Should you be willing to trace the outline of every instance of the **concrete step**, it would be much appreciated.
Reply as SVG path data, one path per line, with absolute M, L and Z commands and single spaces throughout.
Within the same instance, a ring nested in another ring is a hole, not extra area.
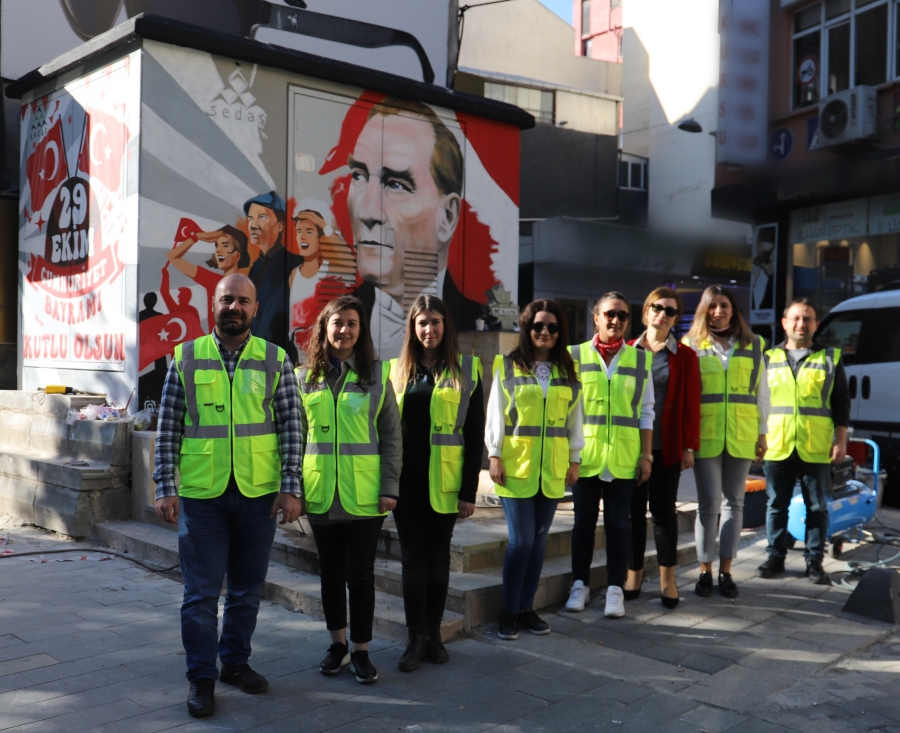
M 164 568 L 173 565 L 179 561 L 177 533 L 145 523 L 130 521 L 111 521 L 96 525 L 96 535 L 101 542 L 120 551 L 129 553 Z M 261 593 L 264 598 L 288 605 L 316 618 L 324 618 L 318 575 L 293 568 L 276 559 L 277 555 L 290 558 L 293 554 L 285 549 L 277 550 L 273 549 L 273 555 Z M 402 642 L 406 640 L 406 630 L 402 596 L 391 595 L 376 589 L 374 633 L 380 637 Z M 466 627 L 463 615 L 447 610 L 442 625 L 443 640 L 450 640 Z M 286 546 L 291 545 L 280 538 L 275 542 Z M 297 550 L 297 557 L 305 557 L 305 551 Z
M 457 522 L 451 543 L 451 571 L 463 573 L 476 572 L 502 566 L 508 544 L 508 531 L 502 508 L 484 507 L 479 506 L 472 518 Z M 561 504 L 555 516 L 549 532 L 545 555 L 546 559 L 569 556 L 571 549 L 571 538 L 574 521 L 572 505 Z M 385 522 L 378 550 L 386 555 L 399 559 L 401 555 L 399 538 L 393 518 L 389 516 Z M 695 511 L 679 510 L 679 533 L 693 531 Z M 595 534 L 595 548 L 605 548 L 605 534 L 601 515 Z M 652 523 L 648 517 L 647 523 L 648 541 L 652 545 Z

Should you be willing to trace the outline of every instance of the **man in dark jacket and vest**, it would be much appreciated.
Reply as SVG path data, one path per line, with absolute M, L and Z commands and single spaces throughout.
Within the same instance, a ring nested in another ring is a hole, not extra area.
M 828 522 L 827 496 L 831 486 L 831 464 L 843 461 L 846 455 L 846 442 L 850 411 L 850 397 L 840 350 L 814 341 L 818 320 L 815 308 L 807 298 L 797 298 L 785 309 L 782 321 L 786 340 L 765 353 L 766 373 L 770 394 L 770 406 L 765 466 L 768 500 L 767 518 L 768 558 L 757 570 L 762 578 L 771 578 L 784 572 L 788 538 L 788 511 L 798 477 L 806 507 L 806 575 L 816 584 L 828 584 L 831 580 L 822 565 Z
M 302 487 L 299 467 L 302 447 L 298 391 L 291 363 L 282 348 L 250 334 L 251 322 L 258 309 L 255 288 L 247 276 L 236 274 L 224 277 L 216 287 L 214 298 L 215 328 L 211 334 L 177 346 L 166 378 L 160 409 L 155 457 L 156 509 L 161 520 L 178 524 L 179 550 L 185 589 L 181 618 L 190 692 L 187 704 L 190 715 L 201 718 L 214 712 L 214 690 L 216 678 L 251 694 L 266 691 L 268 682 L 249 667 L 250 640 L 256 624 L 261 584 L 265 580 L 278 512 L 282 513 L 282 525 L 297 520 L 301 510 Z M 228 577 L 221 636 L 217 639 L 219 594 Z M 221 674 L 216 665 L 217 656 L 222 662 Z M 176 490 L 176 467 L 181 481 Z

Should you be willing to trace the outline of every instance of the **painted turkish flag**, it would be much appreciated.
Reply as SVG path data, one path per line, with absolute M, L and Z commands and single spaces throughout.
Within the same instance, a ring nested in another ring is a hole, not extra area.
M 125 124 L 109 114 L 98 110 L 92 110 L 86 114 L 85 130 L 78 162 L 79 169 L 90 176 L 99 179 L 109 191 L 117 191 L 121 182 L 122 165 L 127 139 L 127 130 Z
M 26 163 L 26 172 L 30 190 L 31 211 L 40 211 L 46 199 L 68 176 L 67 165 L 65 155 L 65 148 L 62 135 L 61 123 L 58 119 L 31 151 Z
M 158 315 L 140 322 L 139 370 L 142 370 L 157 359 L 172 354 L 177 344 L 192 341 L 204 335 L 199 319 L 195 310 L 190 310 Z

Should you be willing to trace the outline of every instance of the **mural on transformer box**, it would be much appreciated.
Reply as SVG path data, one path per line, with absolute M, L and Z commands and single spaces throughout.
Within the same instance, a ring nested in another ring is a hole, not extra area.
M 212 330 L 212 296 L 219 279 L 232 272 L 246 273 L 257 286 L 259 310 L 251 328 L 254 334 L 284 346 L 295 360 L 321 308 L 334 296 L 356 294 L 369 310 L 375 346 L 381 358 L 393 358 L 400 350 L 408 307 L 420 293 L 442 296 L 460 329 L 473 329 L 495 284 L 515 293 L 517 282 L 518 212 L 518 130 L 510 126 L 412 101 L 320 82 L 302 88 L 296 75 L 218 58 L 199 52 L 146 42 L 142 62 L 140 225 L 140 404 L 159 401 L 168 361 L 175 346 Z

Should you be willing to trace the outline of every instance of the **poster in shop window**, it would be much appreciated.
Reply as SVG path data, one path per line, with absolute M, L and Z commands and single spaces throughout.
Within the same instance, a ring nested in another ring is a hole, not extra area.
M 125 370 L 127 332 L 123 257 L 126 231 L 125 170 L 130 132 L 125 112 L 130 61 L 129 57 L 22 107 L 22 133 L 20 227 L 20 268 L 22 272 L 22 358 L 24 366 L 117 371 Z
M 751 299 L 750 325 L 770 325 L 775 323 L 775 289 L 777 258 L 777 239 L 778 225 L 774 223 L 754 227 L 752 237 Z

